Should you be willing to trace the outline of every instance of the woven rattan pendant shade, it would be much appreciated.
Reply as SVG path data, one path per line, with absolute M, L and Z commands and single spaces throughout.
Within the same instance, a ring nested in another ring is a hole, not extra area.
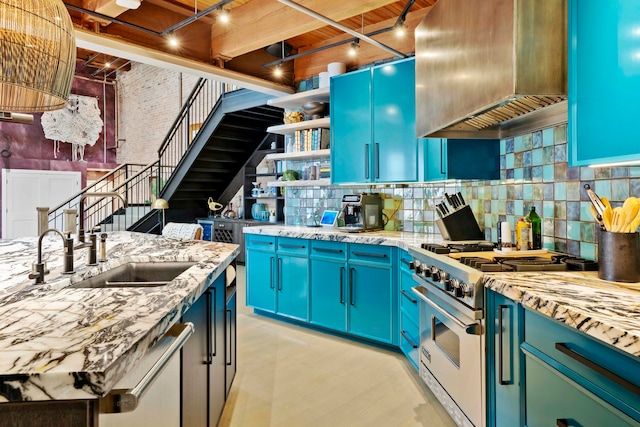
M 66 104 L 70 91 L 75 68 L 76 51 L 73 24 L 62 0 L 0 0 L 0 111 L 25 112 L 41 112 L 63 108 Z

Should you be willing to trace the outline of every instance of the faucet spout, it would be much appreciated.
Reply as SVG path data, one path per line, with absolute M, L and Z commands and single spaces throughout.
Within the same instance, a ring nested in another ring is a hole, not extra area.
M 46 268 L 45 264 L 42 260 L 42 241 L 44 237 L 51 232 L 57 233 L 63 239 L 64 255 L 64 273 L 68 274 L 73 272 L 73 241 L 70 237 L 66 238 L 58 229 L 45 229 L 40 235 L 38 240 L 37 257 L 37 262 L 33 267 L 33 271 L 27 276 L 31 279 L 35 279 L 35 284 L 40 284 L 44 283 L 44 276 L 50 272 Z
M 123 203 L 123 207 L 127 208 L 127 203 L 126 199 L 122 197 L 123 196 L 116 192 L 88 192 L 83 194 L 80 198 L 79 203 L 79 217 L 78 238 L 78 242 L 85 243 L 84 216 L 84 199 L 90 197 L 103 197 L 119 198 Z M 78 247 L 86 247 L 81 245 Z

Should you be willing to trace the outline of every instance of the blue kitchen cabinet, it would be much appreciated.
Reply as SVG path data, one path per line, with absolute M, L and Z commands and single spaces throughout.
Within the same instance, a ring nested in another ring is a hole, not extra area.
M 422 181 L 432 181 L 450 179 L 484 179 L 488 180 L 500 178 L 500 165 L 499 161 L 500 151 L 500 141 L 496 139 L 456 139 L 434 138 L 424 138 L 420 140 L 419 149 L 420 162 L 419 167 L 419 176 Z
M 275 237 L 248 234 L 246 241 L 246 304 L 258 309 L 274 313 L 276 310 L 276 254 Z
M 509 427 L 521 425 L 520 397 L 521 393 L 522 358 L 520 352 L 520 346 L 523 334 L 521 330 L 523 326 L 522 313 L 522 308 L 519 304 L 508 298 L 490 290 L 486 290 L 487 338 L 487 361 L 488 379 L 487 383 L 488 407 L 487 413 L 489 426 L 500 427 Z
M 331 153 L 332 183 L 417 182 L 417 140 L 415 136 L 415 60 L 411 58 L 363 70 L 333 77 L 331 85 Z
M 412 258 L 406 251 L 399 250 L 398 260 L 399 280 L 400 296 L 399 294 L 400 320 L 400 348 L 417 370 L 419 369 L 419 310 L 418 301 L 411 290 L 416 284 L 413 278 L 413 270 L 409 269 Z
M 347 244 L 339 242 L 312 241 L 310 265 L 311 272 L 310 287 L 310 323 L 315 325 L 324 327 L 341 332 L 346 332 L 346 322 L 347 314 L 346 309 L 347 273 Z
M 640 131 L 637 125 L 637 101 L 640 94 L 640 62 L 637 57 L 640 46 L 637 28 L 640 21 L 640 8 L 636 0 L 612 0 L 604 2 L 593 0 L 569 0 L 568 24 L 569 28 L 568 119 L 569 166 L 576 166 L 603 163 L 640 160 L 638 145 Z
M 278 265 L 276 277 L 277 288 L 276 297 L 276 313 L 285 316 L 304 321 L 308 321 L 308 300 L 309 278 L 309 241 L 305 239 L 285 238 L 278 238 L 277 245 L 277 265 Z
M 526 426 L 531 427 L 565 426 L 596 427 L 613 426 L 617 427 L 630 426 L 639 426 L 636 422 L 550 366 L 550 365 L 525 352 L 526 392 Z

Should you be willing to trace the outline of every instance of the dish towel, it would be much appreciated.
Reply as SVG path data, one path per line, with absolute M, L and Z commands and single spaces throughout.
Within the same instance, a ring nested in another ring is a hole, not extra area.
M 162 235 L 166 237 L 178 238 L 187 239 L 200 239 L 202 234 L 203 227 L 199 224 L 183 223 L 177 223 L 171 222 L 166 224 L 162 231 Z

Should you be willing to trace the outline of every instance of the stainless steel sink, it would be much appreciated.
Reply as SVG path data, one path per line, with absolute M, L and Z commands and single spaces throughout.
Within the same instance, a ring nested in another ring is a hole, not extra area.
M 71 288 L 105 288 L 128 287 L 145 287 L 164 286 L 187 269 L 195 264 L 195 262 L 133 262 L 125 264 L 70 285 Z

